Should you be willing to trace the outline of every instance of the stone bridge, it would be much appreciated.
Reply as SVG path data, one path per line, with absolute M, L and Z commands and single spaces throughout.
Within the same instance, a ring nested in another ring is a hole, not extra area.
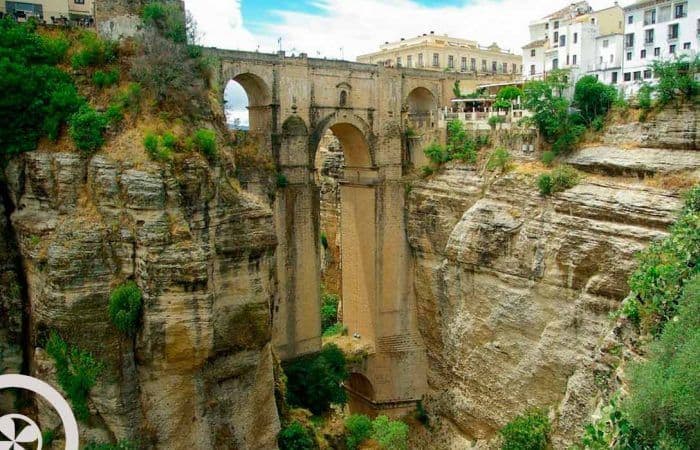
M 314 178 L 315 155 L 321 139 L 329 129 L 341 143 L 346 165 L 341 183 L 341 212 L 342 316 L 349 335 L 370 350 L 367 358 L 355 369 L 347 384 L 352 409 L 368 412 L 409 407 L 422 396 L 426 388 L 425 355 L 417 329 L 410 254 L 405 231 L 405 187 L 401 179 L 408 167 L 423 165 L 420 145 L 407 146 L 406 131 L 409 125 L 425 141 L 441 138 L 435 112 L 439 106 L 450 102 L 454 80 L 460 79 L 463 88 L 475 87 L 477 81 L 472 75 L 409 69 L 399 69 L 342 61 L 285 56 L 283 52 L 272 54 L 209 49 L 220 63 L 221 93 L 231 79 L 242 85 L 249 99 L 250 133 L 272 157 L 289 183 L 279 191 L 274 205 L 279 244 L 277 254 L 279 297 L 273 309 L 273 340 L 282 358 L 287 359 L 319 350 L 321 344 L 320 301 L 320 256 L 319 193 Z

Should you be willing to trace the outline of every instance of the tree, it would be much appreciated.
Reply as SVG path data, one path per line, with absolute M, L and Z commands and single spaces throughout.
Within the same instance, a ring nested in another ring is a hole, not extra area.
M 581 115 L 585 121 L 589 125 L 597 118 L 606 114 L 608 110 L 615 100 L 617 95 L 615 88 L 599 81 L 595 76 L 587 75 L 578 80 L 575 86 L 574 97 L 575 105 L 581 110 Z
M 453 94 L 454 98 L 461 98 L 462 96 L 460 86 L 460 80 L 456 80 L 454 83 L 453 88 Z
M 517 87 L 513 86 L 507 86 L 498 91 L 496 97 L 496 101 L 494 107 L 502 109 L 510 109 L 515 101 L 523 96 L 522 90 Z
M 676 59 L 668 61 L 662 60 L 656 60 L 652 62 L 651 67 L 658 82 L 656 85 L 656 90 L 660 104 L 664 105 L 677 98 L 684 99 L 689 99 L 696 95 L 700 92 L 700 83 L 694 78 L 700 71 L 700 56 L 696 55 L 693 59 L 689 59 L 685 54 Z

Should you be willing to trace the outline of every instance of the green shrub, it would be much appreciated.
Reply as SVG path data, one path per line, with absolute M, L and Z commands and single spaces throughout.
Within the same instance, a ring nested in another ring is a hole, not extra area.
M 71 63 L 74 69 L 78 69 L 90 67 L 100 66 L 114 61 L 116 57 L 116 53 L 117 47 L 116 43 L 111 42 L 101 39 L 96 33 L 89 31 L 85 31 L 80 43 L 80 50 L 75 53 L 71 59 Z
M 141 91 L 141 85 L 138 83 L 130 83 L 128 87 L 117 95 L 115 102 L 117 104 L 123 109 L 127 109 L 133 114 L 138 114 L 140 109 Z
M 97 87 L 102 88 L 109 87 L 115 84 L 119 81 L 119 72 L 116 68 L 112 70 L 108 71 L 97 70 L 93 75 L 93 82 Z
M 700 358 L 700 274 L 686 283 L 681 297 L 676 308 L 675 319 L 666 324 L 658 340 L 651 344 L 646 362 L 633 363 L 629 371 L 629 397 L 625 399 L 623 406 L 633 427 L 639 431 L 641 439 L 649 448 L 661 443 L 675 443 L 661 448 L 700 448 L 700 371 L 698 365 Z
M 110 319 L 116 328 L 123 333 L 132 336 L 136 333 L 138 327 L 142 305 L 142 295 L 141 291 L 134 281 L 129 281 L 116 288 L 110 295 L 109 312 Z
M 542 155 L 542 161 L 545 165 L 550 166 L 551 166 L 556 158 L 556 154 L 552 151 L 544 151 Z
M 659 103 L 663 106 L 675 99 L 688 99 L 697 95 L 700 90 L 700 84 L 695 78 L 700 68 L 700 59 L 697 55 L 690 60 L 686 55 L 682 55 L 674 60 L 664 60 L 660 59 L 654 60 L 651 64 L 654 75 L 658 80 L 655 87 Z
M 169 150 L 174 151 L 177 145 L 177 138 L 171 133 L 167 132 L 162 135 L 162 142 L 163 146 Z
M 284 188 L 288 186 L 288 180 L 285 174 L 281 173 L 277 173 L 276 176 L 276 186 L 279 188 Z
M 204 155 L 207 159 L 212 160 L 216 158 L 217 154 L 216 132 L 206 129 L 200 129 L 195 132 L 193 139 L 193 143 L 196 149 Z
M 591 124 L 591 128 L 592 127 L 594 131 L 599 132 L 603 130 L 605 125 L 605 116 L 599 116 L 595 118 L 594 118 Z
M 321 299 L 321 315 L 322 331 L 324 331 L 333 325 L 337 322 L 337 318 L 339 299 L 337 295 L 324 292 Z
M 506 172 L 510 168 L 511 162 L 511 155 L 506 149 L 502 148 L 496 148 L 491 154 L 487 163 L 487 169 L 492 171 L 498 169 L 502 172 Z
M 290 405 L 307 408 L 316 415 L 321 414 L 329 410 L 331 404 L 345 404 L 347 400 L 345 391 L 341 384 L 348 376 L 345 357 L 341 350 L 333 344 L 326 344 L 318 354 L 304 356 L 283 364 L 284 370 L 287 377 L 287 400 Z
M 550 195 L 553 191 L 553 183 L 552 176 L 547 173 L 540 175 L 537 179 L 537 184 L 541 195 L 544 196 Z
M 124 115 L 122 106 L 118 104 L 111 104 L 107 109 L 105 113 L 105 117 L 110 126 L 115 126 L 121 123 L 124 119 Z
M 532 409 L 518 416 L 498 432 L 503 438 L 502 450 L 543 450 L 547 448 L 551 426 L 549 419 L 545 411 L 538 409 Z
M 67 344 L 56 332 L 52 332 L 45 346 L 46 352 L 55 362 L 57 381 L 71 402 L 73 411 L 78 420 L 86 421 L 90 415 L 87 401 L 90 391 L 103 369 L 103 365 L 95 360 L 91 354 L 74 347 L 69 349 Z
M 579 109 L 586 123 L 590 124 L 597 118 L 604 117 L 608 110 L 615 100 L 617 96 L 617 92 L 615 88 L 598 80 L 595 76 L 587 75 L 579 79 L 575 85 L 574 98 L 574 103 Z
M 324 249 L 328 249 L 328 247 L 329 245 L 327 236 L 325 232 L 321 232 L 320 240 L 322 245 Z
M 569 153 L 577 145 L 586 129 L 583 125 L 577 125 L 567 124 L 562 132 L 556 138 L 552 147 L 552 151 L 557 155 Z
M 159 161 L 163 162 L 171 160 L 172 156 L 172 153 L 170 149 L 162 145 L 161 144 L 161 140 L 158 136 L 153 133 L 147 133 L 144 139 L 144 146 L 151 159 L 155 161 Z
M 652 100 L 651 95 L 654 88 L 648 84 L 644 84 L 639 89 L 637 98 L 640 108 L 647 111 L 651 109 L 652 105 Z
M 421 174 L 423 177 L 427 177 L 433 174 L 434 173 L 434 169 L 430 166 L 422 166 L 421 169 Z
M 294 421 L 281 430 L 278 436 L 278 443 L 280 450 L 310 450 L 318 447 L 309 431 L 301 425 L 298 421 Z
M 44 131 L 52 141 L 57 141 L 61 127 L 75 112 L 77 112 L 84 103 L 84 99 L 78 94 L 77 90 L 73 84 L 65 83 L 58 86 L 51 94 L 46 109 L 46 116 L 44 120 Z
M 448 151 L 446 147 L 441 145 L 436 142 L 433 142 L 424 149 L 424 152 L 430 161 L 436 164 L 442 164 L 449 161 L 451 159 Z
M 506 118 L 503 116 L 493 116 L 489 117 L 488 122 L 489 126 L 493 129 L 495 129 L 497 125 L 501 124 L 506 122 Z
M 91 442 L 86 445 L 82 450 L 138 450 L 139 446 L 136 444 L 126 440 L 122 440 L 115 444 L 109 443 L 99 443 Z
M 372 422 L 372 438 L 379 444 L 382 449 L 389 450 L 408 450 L 408 425 L 400 421 L 389 420 L 387 416 L 381 415 Z
M 366 415 L 360 414 L 353 414 L 345 420 L 346 439 L 345 440 L 348 450 L 356 450 L 365 440 L 369 439 L 372 433 L 372 421 Z
M 324 330 L 322 334 L 323 337 L 328 337 L 346 335 L 347 333 L 347 328 L 341 323 L 335 323 Z
M 155 0 L 147 4 L 143 9 L 141 16 L 144 24 L 157 30 L 162 36 L 175 42 L 183 44 L 187 42 L 187 29 L 186 18 L 181 9 L 172 4 L 167 4 L 161 1 Z
M 425 426 L 428 427 L 430 426 L 430 419 L 424 407 L 422 399 L 417 402 L 415 416 L 417 420 Z
M 103 133 L 108 123 L 107 119 L 104 115 L 97 112 L 88 105 L 83 105 L 79 110 L 70 117 L 70 124 L 69 133 L 77 148 L 84 154 L 90 154 L 98 150 L 104 143 Z

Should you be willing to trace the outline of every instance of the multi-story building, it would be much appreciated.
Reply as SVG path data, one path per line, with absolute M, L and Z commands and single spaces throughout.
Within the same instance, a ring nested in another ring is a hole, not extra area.
M 624 8 L 624 21 L 625 21 L 623 74 L 622 81 L 628 94 L 635 93 L 644 82 L 653 82 L 653 74 L 649 64 L 656 59 L 669 59 L 685 54 L 691 56 L 697 54 L 700 35 L 700 0 L 684 0 L 680 1 L 664 0 L 642 0 Z
M 481 46 L 475 41 L 450 37 L 446 35 L 437 35 L 431 32 L 414 38 L 405 39 L 395 42 L 387 42 L 376 52 L 358 56 L 357 61 L 362 63 L 377 64 L 393 67 L 401 67 L 418 68 L 431 70 L 468 72 L 478 74 L 520 74 L 522 70 L 522 60 L 521 56 L 500 48 L 496 43 L 486 46 Z
M 529 27 L 531 42 L 523 47 L 523 74 L 525 79 L 542 79 L 549 72 L 556 69 L 570 69 L 573 81 L 587 74 L 595 74 L 600 78 L 612 80 L 620 76 L 613 73 L 620 70 L 617 44 L 621 45 L 623 29 L 623 9 L 616 4 L 610 8 L 594 11 L 585 0 L 570 5 L 541 19 L 531 22 Z
M 12 1 L 0 0 L 0 12 L 17 17 L 22 20 L 27 19 L 32 17 L 44 22 L 51 23 L 60 18 L 77 20 L 94 16 L 94 0 L 42 0 L 20 1 Z

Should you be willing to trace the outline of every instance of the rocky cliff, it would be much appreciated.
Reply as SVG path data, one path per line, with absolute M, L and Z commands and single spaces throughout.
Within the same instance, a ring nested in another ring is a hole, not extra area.
M 274 395 L 273 355 L 270 344 L 271 305 L 275 294 L 274 267 L 275 232 L 270 209 L 238 189 L 231 164 L 213 168 L 201 155 L 193 154 L 181 157 L 171 166 L 120 161 L 103 152 L 86 160 L 77 154 L 38 150 L 13 159 L 6 171 L 10 202 L 17 206 L 10 219 L 22 258 L 27 282 L 26 309 L 31 315 L 25 342 L 32 343 L 24 356 L 34 376 L 55 381 L 54 360 L 41 348 L 49 330 L 56 330 L 70 346 L 91 352 L 105 367 L 89 397 L 90 419 L 81 425 L 81 442 L 127 439 L 155 448 L 274 448 L 279 425 Z M 144 302 L 141 327 L 133 339 L 118 332 L 108 318 L 109 293 L 124 280 L 134 280 L 143 292 Z M 49 408 L 39 405 L 42 428 L 60 423 Z M 2 333 L 16 333 L 17 317 L 1 322 Z M 0 309 L 12 301 L 3 291 Z M 12 277 L 12 272 L 3 266 L 1 276 Z
M 664 150 L 644 158 L 643 170 L 629 170 L 625 162 L 598 160 L 610 152 L 583 150 L 571 157 L 583 160 L 577 167 L 594 172 L 573 188 L 546 198 L 539 195 L 530 163 L 506 175 L 494 175 L 454 165 L 412 186 L 408 207 L 408 236 L 414 255 L 418 323 L 428 352 L 430 392 L 423 402 L 436 420 L 436 431 L 424 438 L 437 448 L 496 447 L 498 430 L 520 413 L 531 407 L 548 408 L 553 424 L 553 447 L 566 449 L 580 433 L 605 391 L 619 361 L 609 355 L 620 351 L 609 315 L 627 294 L 627 277 L 636 265 L 634 254 L 665 234 L 681 206 L 677 192 L 653 187 L 658 184 L 612 175 L 649 174 L 697 168 L 700 161 L 693 130 L 678 138 L 658 132 L 676 144 L 654 141 L 653 145 L 689 149 L 685 151 Z M 617 128 L 604 139 L 608 146 L 614 146 L 621 130 Z M 645 125 L 647 130 L 657 130 L 673 120 Z M 697 172 L 683 175 L 697 181 Z M 644 152 L 640 148 L 632 159 Z M 676 124 L 677 129 L 691 126 Z

